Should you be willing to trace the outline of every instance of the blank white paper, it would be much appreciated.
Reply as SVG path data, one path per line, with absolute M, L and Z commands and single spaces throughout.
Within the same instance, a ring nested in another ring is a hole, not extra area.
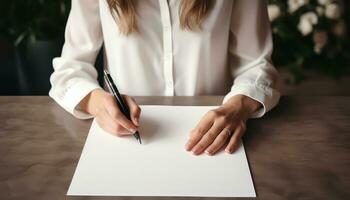
M 140 134 L 142 138 L 142 146 L 133 136 L 119 138 L 111 135 L 101 129 L 95 121 L 93 122 L 70 186 L 67 195 L 90 196 L 176 196 L 211 197 L 255 197 L 255 192 L 243 145 L 233 154 L 228 154 L 222 151 L 214 156 L 203 155 L 195 156 L 184 149 L 189 133 L 195 126 L 206 112 L 217 107 L 209 106 L 155 106 L 141 106 L 142 111 L 140 123 Z

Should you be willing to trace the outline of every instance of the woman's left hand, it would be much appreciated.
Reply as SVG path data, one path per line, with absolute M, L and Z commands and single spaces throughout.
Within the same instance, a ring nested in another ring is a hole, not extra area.
M 246 96 L 241 95 L 237 95 L 232 97 L 224 104 L 220 107 L 206 113 L 195 128 L 191 131 L 189 139 L 185 147 L 187 151 L 191 151 L 195 155 L 199 155 L 205 151 L 208 155 L 213 155 L 219 151 L 226 143 L 225 151 L 228 153 L 232 153 L 236 150 L 239 141 L 246 129 L 246 121 L 250 115 L 258 109 L 261 105 L 260 103 Z

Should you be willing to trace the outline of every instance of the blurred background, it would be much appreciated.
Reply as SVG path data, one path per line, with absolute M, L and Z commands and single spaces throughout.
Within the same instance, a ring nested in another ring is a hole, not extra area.
M 349 31 L 350 23 L 350 2 L 346 0 L 269 0 L 268 10 L 273 32 L 274 44 L 273 61 L 281 75 L 278 85 L 283 95 L 350 95 L 350 37 Z M 52 72 L 52 59 L 60 54 L 64 40 L 64 33 L 65 25 L 70 9 L 70 0 L 12 0 L 1 3 L 0 10 L 0 95 L 47 95 L 50 88 L 49 76 Z M 96 62 L 96 67 L 100 72 L 102 68 L 102 56 L 100 55 Z

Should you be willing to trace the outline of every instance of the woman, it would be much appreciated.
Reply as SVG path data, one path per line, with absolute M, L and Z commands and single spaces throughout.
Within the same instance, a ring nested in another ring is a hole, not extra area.
M 225 146 L 225 152 L 233 153 L 246 128 L 246 120 L 251 117 L 260 117 L 278 103 L 279 95 L 274 86 L 277 73 L 270 61 L 272 46 L 270 26 L 265 1 L 248 0 L 116 0 L 72 0 L 72 6 L 66 29 L 65 42 L 61 57 L 53 59 L 54 72 L 51 77 L 52 87 L 49 94 L 64 108 L 78 118 L 86 118 L 95 117 L 99 125 L 108 132 L 117 136 L 132 135 L 139 127 L 140 108 L 129 95 L 144 96 L 154 95 L 165 96 L 226 95 L 222 106 L 207 113 L 193 129 L 185 148 L 197 155 L 205 152 L 211 156 Z M 132 119 L 128 120 L 121 114 L 112 95 L 102 90 L 97 81 L 97 73 L 93 65 L 103 43 L 105 62 L 119 89 L 130 107 Z

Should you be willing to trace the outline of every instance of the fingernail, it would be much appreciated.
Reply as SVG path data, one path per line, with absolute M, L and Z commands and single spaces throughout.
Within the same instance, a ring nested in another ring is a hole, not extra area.
M 207 150 L 205 150 L 205 153 L 208 155 L 212 155 L 211 152 L 210 152 Z
M 187 143 L 185 146 L 186 151 L 190 151 L 190 145 Z
M 136 133 L 137 130 L 133 129 L 128 130 L 133 133 Z
M 138 118 L 134 118 L 134 120 L 137 126 L 139 126 L 139 119 Z

